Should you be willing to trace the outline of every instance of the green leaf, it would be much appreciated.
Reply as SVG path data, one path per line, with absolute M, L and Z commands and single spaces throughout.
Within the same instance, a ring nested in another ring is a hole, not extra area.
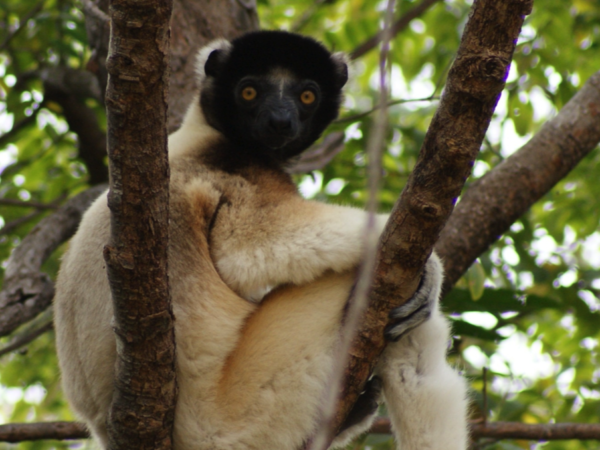
M 485 286 L 484 285 L 486 277 L 485 271 L 479 260 L 476 260 L 467 271 L 466 276 L 468 285 L 472 300 L 475 301 L 479 300 L 483 295 Z

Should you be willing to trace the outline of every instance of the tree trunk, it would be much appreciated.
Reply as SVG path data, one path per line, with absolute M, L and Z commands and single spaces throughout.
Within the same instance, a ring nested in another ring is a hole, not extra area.
M 111 28 L 109 55 L 106 65 L 109 76 L 105 100 L 107 108 L 110 184 L 108 203 L 111 213 L 111 237 L 104 253 L 113 302 L 117 353 L 115 385 L 108 423 L 109 449 L 172 449 L 172 432 L 176 394 L 174 319 L 169 296 L 167 262 L 169 203 L 169 173 L 167 149 L 167 94 L 168 84 L 169 28 L 172 0 L 161 0 L 143 3 L 133 0 L 112 0 L 110 4 Z

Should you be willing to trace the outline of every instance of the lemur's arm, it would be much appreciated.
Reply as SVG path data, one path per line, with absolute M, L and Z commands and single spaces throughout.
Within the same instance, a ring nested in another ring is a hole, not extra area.
M 314 280 L 329 269 L 339 273 L 354 268 L 359 264 L 362 253 L 368 214 L 363 210 L 308 201 L 297 198 L 270 208 L 266 207 L 259 212 L 254 210 L 248 220 L 244 220 L 244 211 L 227 210 L 223 207 L 215 226 L 221 228 L 211 235 L 224 238 L 211 240 L 211 254 L 222 277 L 228 285 L 246 299 L 259 301 L 268 289 L 287 283 L 304 284 Z M 387 220 L 387 215 L 375 215 L 373 224 L 379 236 Z M 236 223 L 236 228 L 225 229 L 229 223 Z M 236 214 L 236 218 L 228 218 L 228 214 Z

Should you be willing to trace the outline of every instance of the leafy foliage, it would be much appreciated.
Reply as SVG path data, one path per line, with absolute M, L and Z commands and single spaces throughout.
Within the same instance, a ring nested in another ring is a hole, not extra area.
M 444 300 L 444 308 L 451 314 L 456 335 L 451 355 L 473 383 L 473 417 L 539 423 L 572 421 L 596 423 L 600 421 L 600 372 L 598 363 L 600 271 L 600 182 L 600 156 L 597 149 L 512 227 L 479 261 Z M 86 187 L 87 174 L 77 149 L 78 137 L 69 128 L 60 104 L 47 99 L 44 79 L 52 68 L 84 70 L 88 55 L 84 20 L 78 4 L 71 0 L 4 0 L 0 8 L 0 215 L 5 228 L 0 230 L 0 259 L 4 265 L 12 250 L 48 210 L 1 203 L 5 199 L 54 204 Z M 519 41 L 506 90 L 501 99 L 473 173 L 473 180 L 484 175 L 524 143 L 600 68 L 600 5 L 597 0 L 546 0 L 535 5 Z M 389 125 L 379 201 L 382 210 L 390 210 L 412 169 L 460 39 L 470 4 L 463 0 L 438 1 L 391 41 L 390 99 L 405 101 L 389 107 Z M 366 203 L 367 147 L 375 115 L 355 116 L 372 110 L 378 100 L 378 53 L 375 49 L 355 61 L 342 117 L 330 129 L 345 132 L 345 149 L 328 167 L 297 179 L 305 195 L 332 202 L 359 205 Z M 20 351 L 0 357 L 0 420 L 9 421 L 73 420 L 61 393 L 52 333 L 47 333 Z M 318 38 L 334 49 L 349 52 L 379 31 L 385 6 L 380 0 L 260 0 L 259 11 L 263 27 L 295 30 Z M 543 448 L 575 450 L 597 448 L 594 442 L 570 441 L 535 444 Z M 372 435 L 353 448 L 392 449 L 390 436 Z M 527 441 L 482 442 L 480 448 L 501 449 L 531 448 Z M 20 443 L 23 449 L 67 448 L 66 444 L 54 442 Z M 85 95 L 80 100 L 96 112 L 100 123 L 106 122 L 98 100 Z M 397 1 L 397 17 L 417 5 L 419 1 Z M 58 254 L 45 264 L 48 273 L 56 273 Z

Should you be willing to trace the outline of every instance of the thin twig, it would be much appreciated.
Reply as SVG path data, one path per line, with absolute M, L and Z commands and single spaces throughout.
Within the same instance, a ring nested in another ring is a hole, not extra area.
M 479 438 L 484 437 L 500 439 L 523 439 L 540 441 L 543 440 L 569 440 L 573 439 L 582 440 L 600 440 L 600 424 L 594 424 L 565 423 L 545 424 L 529 424 L 514 422 L 489 422 L 482 424 L 474 424 L 471 428 L 471 434 L 473 438 Z
M 44 212 L 38 209 L 37 210 L 14 220 L 5 224 L 0 230 L 0 235 L 6 235 L 10 233 L 24 224 L 32 220 Z
M 29 125 L 35 121 L 38 114 L 44 105 L 44 101 L 42 101 L 37 108 L 36 107 L 30 115 L 25 117 L 15 124 L 13 126 L 10 130 L 0 136 L 0 146 L 4 145 L 4 143 L 10 140 L 16 134 L 22 129 Z
M 379 104 L 367 111 L 359 113 L 349 116 L 342 117 L 334 121 L 338 123 L 353 122 L 359 120 L 367 116 L 380 109 L 383 105 Z M 388 108 L 395 105 L 416 102 L 428 101 L 439 100 L 439 97 L 432 95 L 430 96 L 421 98 L 413 99 L 398 99 L 390 101 L 386 103 L 385 108 Z
M 0 45 L 0 51 L 4 50 L 8 46 L 10 42 L 25 26 L 29 20 L 33 18 L 36 14 L 42 10 L 44 4 L 44 0 L 42 0 L 28 13 L 23 17 L 19 20 L 19 25 L 16 29 L 11 32 L 7 33 L 7 34 L 4 40 Z
M 34 330 L 27 334 L 22 335 L 15 339 L 9 344 L 0 350 L 0 357 L 6 354 L 18 349 L 31 342 L 43 334 L 53 329 L 53 324 L 52 319 L 40 327 Z
M 59 205 L 55 203 L 50 203 L 50 204 L 32 201 L 25 201 L 14 199 L 1 198 L 0 201 L 0 205 L 5 205 L 23 207 L 32 207 L 38 209 L 58 209 Z
M 421 15 L 431 6 L 441 0 L 423 0 L 423 2 L 407 12 L 392 24 L 390 31 L 392 37 L 394 36 L 407 27 L 412 20 Z M 384 35 L 383 31 L 378 33 L 354 49 L 350 54 L 350 58 L 353 60 L 359 58 L 369 51 L 377 47 L 378 44 L 383 41 Z
M 37 209 L 30 213 L 5 224 L 0 230 L 0 235 L 5 235 L 10 233 L 22 225 L 37 217 L 44 212 L 45 209 L 57 209 L 60 207 L 60 203 L 66 198 L 66 195 L 62 195 L 50 204 L 36 202 L 22 201 L 14 199 L 0 199 L 0 205 L 6 205 L 24 207 L 33 207 Z
M 307 8 L 298 20 L 291 25 L 290 30 L 292 32 L 299 32 L 310 20 L 314 14 L 320 6 L 327 2 L 327 0 L 316 0 Z
M 487 377 L 488 371 L 487 367 L 483 367 L 483 388 L 482 392 L 483 398 L 483 420 L 484 426 L 487 422 L 488 412 L 488 407 L 487 386 Z
M 327 134 L 320 143 L 312 146 L 302 154 L 297 162 L 292 166 L 286 169 L 288 173 L 297 174 L 302 174 L 311 172 L 322 168 L 330 162 L 344 147 L 344 133 L 339 131 Z

